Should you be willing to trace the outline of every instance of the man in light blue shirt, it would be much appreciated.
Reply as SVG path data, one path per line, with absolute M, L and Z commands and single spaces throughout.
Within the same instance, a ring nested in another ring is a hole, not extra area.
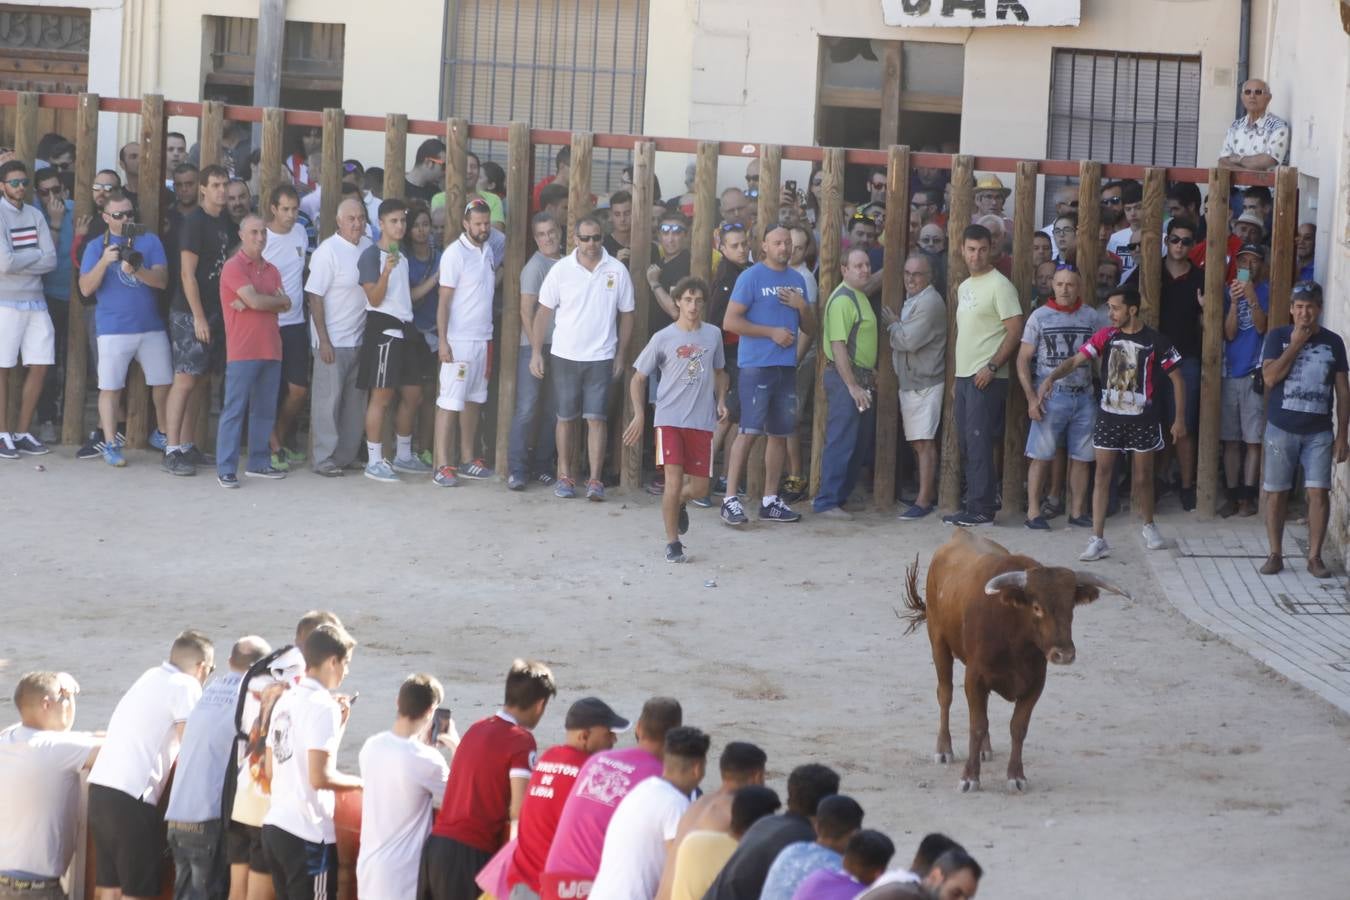
M 790 844 L 780 852 L 770 867 L 760 896 L 761 900 L 791 900 L 798 887 L 807 877 L 823 869 L 842 871 L 843 854 L 849 842 L 862 826 L 863 809 L 853 798 L 843 795 L 833 795 L 822 799 L 818 805 L 814 825 L 818 839 L 813 843 L 804 841 Z

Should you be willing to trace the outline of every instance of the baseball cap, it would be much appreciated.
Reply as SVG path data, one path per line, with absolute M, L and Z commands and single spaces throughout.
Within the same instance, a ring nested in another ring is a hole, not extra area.
M 566 714 L 565 723 L 565 730 L 583 729 L 599 726 L 606 726 L 613 732 L 624 732 L 631 726 L 630 721 L 616 714 L 608 704 L 596 697 L 585 697 L 573 703 Z
M 1260 228 L 1263 235 L 1265 232 L 1265 224 L 1261 217 L 1254 213 L 1248 212 L 1244 212 L 1237 218 L 1236 222 L 1254 225 Z
M 1252 254 L 1262 259 L 1266 257 L 1266 248 L 1262 245 L 1249 243 L 1241 246 L 1237 254 L 1239 256 L 1245 254 Z

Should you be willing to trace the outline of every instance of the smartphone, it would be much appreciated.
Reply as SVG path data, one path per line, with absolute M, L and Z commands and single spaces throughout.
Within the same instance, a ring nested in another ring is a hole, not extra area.
M 451 710 L 447 708 L 438 708 L 434 713 L 428 734 L 428 743 L 432 745 L 436 745 L 439 737 L 448 731 L 451 721 Z
M 348 702 L 349 707 L 354 706 L 359 699 L 360 695 L 359 690 L 349 697 Z
M 1238 269 L 1236 272 L 1236 279 L 1240 282 L 1250 282 L 1251 278 L 1251 274 L 1250 270 L 1244 269 Z
M 797 189 L 797 182 L 794 180 L 787 180 L 785 184 L 786 190 L 795 196 Z

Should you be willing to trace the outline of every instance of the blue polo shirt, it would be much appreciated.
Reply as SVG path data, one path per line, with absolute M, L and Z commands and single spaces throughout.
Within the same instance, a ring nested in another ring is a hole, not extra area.
M 761 262 L 753 265 L 739 275 L 731 292 L 730 301 L 746 307 L 746 318 L 753 324 L 769 327 L 782 327 L 792 332 L 795 338 L 800 326 L 799 317 L 796 310 L 779 299 L 778 292 L 780 288 L 796 289 L 806 296 L 806 285 L 801 275 L 789 268 L 778 272 Z M 741 335 L 739 343 L 738 363 L 740 367 L 796 366 L 796 344 L 782 348 L 769 338 Z

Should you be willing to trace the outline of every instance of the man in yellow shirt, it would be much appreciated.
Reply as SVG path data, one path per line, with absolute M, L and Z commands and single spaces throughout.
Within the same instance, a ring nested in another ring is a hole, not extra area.
M 782 804 L 775 790 L 762 785 L 750 785 L 737 790 L 732 802 L 731 834 L 708 830 L 693 831 L 687 835 L 678 848 L 670 894 L 671 900 L 701 900 L 736 849 L 742 836 L 759 819 L 773 814 Z
M 946 524 L 970 527 L 992 524 L 997 508 L 997 489 L 994 462 L 994 439 L 1003 432 L 1010 363 L 1021 340 L 1024 318 L 1015 288 L 1007 278 L 995 269 L 990 261 L 991 233 L 981 225 L 970 225 L 962 233 L 962 255 L 971 275 L 959 285 L 956 317 L 954 426 L 957 432 L 966 492 L 961 510 L 943 517 Z

